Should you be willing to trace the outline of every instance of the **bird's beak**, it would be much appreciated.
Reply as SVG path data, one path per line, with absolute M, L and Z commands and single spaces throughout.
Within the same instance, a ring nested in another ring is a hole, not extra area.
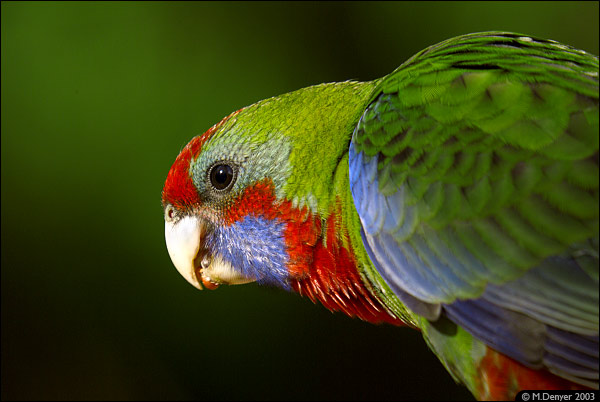
M 200 249 L 201 240 L 203 236 L 203 225 L 201 220 L 194 216 L 186 216 L 175 222 L 171 222 L 165 221 L 165 237 L 169 255 L 173 263 L 181 275 L 191 284 L 195 287 L 201 290 L 202 286 L 196 274 L 194 263 Z
M 204 288 L 215 289 L 221 284 L 241 284 L 254 281 L 254 278 L 248 278 L 242 275 L 218 255 L 211 255 L 209 251 L 203 247 L 207 230 L 207 226 L 201 218 L 193 215 L 188 215 L 176 221 L 165 221 L 165 236 L 168 252 L 173 263 L 181 275 L 191 284 L 200 290 Z

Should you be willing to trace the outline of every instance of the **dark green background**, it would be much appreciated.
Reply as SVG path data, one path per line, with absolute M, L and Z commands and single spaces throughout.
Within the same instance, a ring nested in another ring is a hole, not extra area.
M 171 264 L 164 243 L 160 194 L 164 179 L 176 155 L 186 142 L 231 112 L 258 100 L 317 83 L 350 79 L 369 80 L 385 75 L 422 48 L 458 34 L 487 30 L 508 30 L 554 39 L 598 54 L 598 2 L 452 3 L 214 3 L 170 2 L 100 3 L 2 2 L 1 106 L 2 328 L 1 399 L 470 399 L 466 389 L 456 386 L 416 331 L 369 324 L 333 313 L 291 293 L 249 285 L 199 292 L 185 282 Z

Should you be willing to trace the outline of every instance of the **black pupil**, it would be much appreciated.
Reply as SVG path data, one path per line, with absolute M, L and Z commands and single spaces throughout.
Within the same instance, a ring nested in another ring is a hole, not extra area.
M 212 169 L 211 174 L 211 183 L 216 189 L 221 190 L 226 188 L 231 182 L 233 178 L 233 169 L 228 165 L 217 165 Z

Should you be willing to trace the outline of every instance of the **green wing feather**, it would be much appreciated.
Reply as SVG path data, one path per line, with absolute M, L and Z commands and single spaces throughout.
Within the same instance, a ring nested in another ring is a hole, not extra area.
M 555 42 L 511 34 L 486 33 L 469 35 L 448 40 L 418 53 L 384 80 L 374 100 L 364 114 L 353 138 L 354 151 L 378 158 L 378 191 L 385 196 L 395 193 L 405 184 L 405 206 L 415 206 L 418 217 L 398 241 L 406 240 L 423 224 L 446 235 L 459 235 L 466 248 L 484 262 L 494 260 L 499 272 L 490 272 L 490 279 L 498 282 L 512 279 L 545 258 L 565 250 L 570 245 L 598 235 L 598 59 L 586 53 Z M 507 264 L 497 264 L 498 257 Z
M 383 80 L 355 130 L 350 150 L 350 180 L 352 195 L 361 221 L 363 241 L 375 268 L 402 302 L 417 314 L 434 321 L 444 314 L 487 344 L 531 367 L 546 367 L 567 378 L 597 388 L 598 337 L 598 58 L 560 43 L 517 34 L 490 32 L 455 37 L 418 53 Z M 567 331 L 578 334 L 556 353 L 573 357 L 576 349 L 591 342 L 589 361 L 577 368 L 557 359 L 544 343 L 544 333 Z

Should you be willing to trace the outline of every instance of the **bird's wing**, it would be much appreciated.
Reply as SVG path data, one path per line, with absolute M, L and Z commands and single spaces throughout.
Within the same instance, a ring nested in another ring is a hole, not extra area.
M 361 221 L 363 243 L 377 271 L 407 307 L 432 321 L 444 314 L 485 343 L 531 367 L 545 367 L 566 378 L 597 387 L 598 375 L 598 58 L 556 42 L 507 33 L 489 32 L 453 38 L 420 52 L 387 77 L 357 124 L 350 147 L 350 182 L 353 199 Z

